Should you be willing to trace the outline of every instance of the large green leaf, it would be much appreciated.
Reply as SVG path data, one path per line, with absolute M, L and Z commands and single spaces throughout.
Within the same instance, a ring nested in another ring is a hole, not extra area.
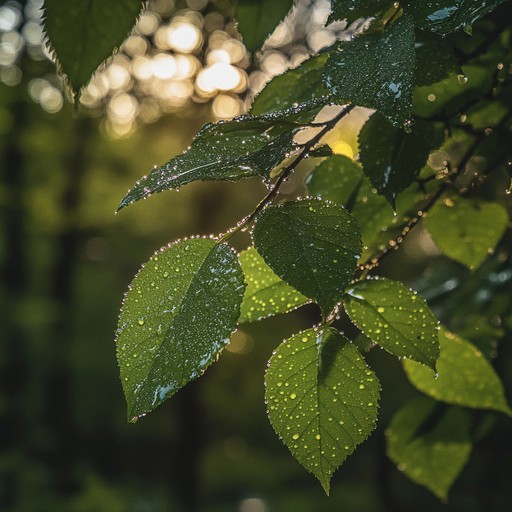
M 265 262 L 255 249 L 252 247 L 240 253 L 239 260 L 247 283 L 242 304 L 239 322 L 249 322 L 258 320 L 282 313 L 287 313 L 308 302 L 307 298 L 279 278 Z
M 403 360 L 404 368 L 409 379 L 414 386 L 427 395 L 437 400 L 456 405 L 484 409 L 492 409 L 512 415 L 512 411 L 507 403 L 501 381 L 491 365 L 480 352 L 469 342 L 441 328 L 439 337 L 440 345 L 440 355 L 436 366 L 437 374 L 431 370 L 413 361 Z
M 359 136 L 360 156 L 364 171 L 379 193 L 384 196 L 394 205 L 397 194 L 405 189 L 415 180 L 418 173 L 425 165 L 431 150 L 439 146 L 443 139 L 443 130 L 441 126 L 431 122 L 423 121 L 417 121 L 409 134 L 400 129 L 392 127 L 382 115 L 375 113 L 365 124 Z
M 358 105 L 376 109 L 396 127 L 409 126 L 415 65 L 414 30 L 412 20 L 409 16 L 404 15 L 387 30 L 382 32 L 361 35 L 352 41 L 339 43 L 331 53 L 324 71 L 324 82 L 328 90 L 335 99 L 341 103 L 351 102 Z
M 400 358 L 407 358 L 412 359 L 430 367 L 435 368 L 439 353 L 438 326 L 436 319 L 424 299 L 398 282 L 382 278 L 377 279 L 368 279 L 356 282 L 347 292 L 345 300 L 346 310 L 350 318 L 366 336 L 390 353 Z
M 350 23 L 360 18 L 364 17 L 375 16 L 393 4 L 393 0 L 331 0 L 331 11 L 328 22 L 345 19 Z
M 259 49 L 292 7 L 294 0 L 237 0 L 235 16 L 238 22 L 238 28 L 243 37 L 243 41 L 248 50 L 253 52 Z
M 266 375 L 266 397 L 269 419 L 276 432 L 298 461 L 318 478 L 327 494 L 332 474 L 354 450 L 357 445 L 364 441 L 375 427 L 380 389 L 379 380 L 368 367 L 358 350 L 345 338 L 334 329 L 330 328 L 321 335 L 311 329 L 295 335 L 281 344 L 271 357 Z
M 298 104 L 308 105 L 313 101 L 317 101 L 322 98 L 328 104 L 329 97 L 328 93 L 322 83 L 322 71 L 328 58 L 328 54 L 322 54 L 309 59 L 299 66 L 280 75 L 272 79 L 256 97 L 251 108 L 251 114 L 256 115 L 273 112 L 292 107 Z
M 431 0 L 427 1 L 407 0 L 405 8 L 407 12 L 411 13 L 417 26 L 423 29 L 431 31 L 440 34 L 445 35 L 463 28 L 469 27 L 477 20 L 489 13 L 506 0 Z
M 320 306 L 326 316 L 341 298 L 344 290 L 351 281 L 361 249 L 361 241 L 360 232 L 356 222 L 344 208 L 333 203 L 311 198 L 303 200 L 288 202 L 266 208 L 258 217 L 254 232 L 255 246 L 266 262 L 278 276 L 305 295 L 315 300 Z
M 278 119 L 270 115 L 264 117 L 254 118 L 246 116 L 231 121 L 205 125 L 196 136 L 190 148 L 180 155 L 170 159 L 165 165 L 155 168 L 146 176 L 139 180 L 120 202 L 118 210 L 155 193 L 177 188 L 194 181 L 230 180 L 234 181 L 253 176 L 260 176 L 268 180 L 272 169 L 278 165 L 294 147 L 293 136 L 302 126 L 291 121 Z
M 395 414 L 386 432 L 387 440 L 387 451 L 388 455 L 406 475 L 414 481 L 428 488 L 441 499 L 446 500 L 449 490 L 469 459 L 472 447 L 469 430 L 469 418 L 467 412 L 458 408 L 443 406 L 439 415 L 436 409 L 441 406 L 434 401 L 422 397 L 409 402 Z
M 210 238 L 197 238 L 178 242 L 155 253 L 134 279 L 125 297 L 117 331 L 117 352 L 124 392 L 127 400 L 129 417 L 138 417 L 150 411 L 172 395 L 190 381 L 200 376 L 209 365 L 216 360 L 236 326 L 244 290 L 243 275 L 235 254 L 226 244 L 218 244 Z
M 61 0 L 44 0 L 44 27 L 51 47 L 63 72 L 67 77 L 74 91 L 78 92 L 90 79 L 96 68 L 120 46 L 134 25 L 141 10 L 143 3 L 139 0 L 118 0 L 114 1 L 96 0 L 79 1 Z
M 460 198 L 455 198 L 437 202 L 425 219 L 425 224 L 439 248 L 448 256 L 472 269 L 477 268 L 492 252 L 507 228 L 508 220 L 508 215 L 506 210 L 498 204 Z

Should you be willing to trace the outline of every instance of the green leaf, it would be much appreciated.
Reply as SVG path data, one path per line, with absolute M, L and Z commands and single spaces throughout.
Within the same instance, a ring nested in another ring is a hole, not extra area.
M 117 332 L 117 352 L 123 387 L 127 402 L 129 418 L 140 416 L 152 410 L 189 382 L 201 375 L 208 366 L 216 360 L 236 327 L 244 290 L 243 275 L 235 254 L 227 244 L 218 245 L 211 238 L 196 238 L 175 243 L 158 251 L 140 271 L 134 279 L 126 295 L 120 316 Z
M 307 298 L 280 279 L 264 261 L 255 249 L 252 247 L 240 253 L 239 260 L 247 283 L 241 308 L 240 322 L 249 322 L 258 320 L 282 313 L 289 312 L 308 302 Z
M 205 125 L 197 135 L 188 150 L 170 160 L 163 166 L 154 168 L 148 175 L 139 180 L 121 201 L 118 210 L 158 192 L 177 188 L 194 181 L 230 180 L 235 181 L 254 176 L 260 176 L 268 180 L 271 170 L 279 164 L 294 147 L 293 135 L 301 128 L 300 124 L 270 116 L 256 118 L 245 116 L 231 121 Z
M 476 21 L 492 11 L 506 0 L 436 0 L 428 1 L 408 0 L 406 3 L 406 12 L 411 13 L 414 18 L 415 24 L 420 28 L 444 35 L 448 34 L 463 28 L 469 28 Z
M 74 1 L 63 0 L 44 0 L 44 7 L 45 29 L 51 47 L 56 57 L 62 72 L 66 75 L 74 93 L 78 92 L 89 81 L 97 67 L 115 51 L 123 42 L 134 25 L 143 5 L 140 0 L 117 0 L 113 2 L 102 0 Z
M 382 278 L 365 280 L 356 282 L 347 292 L 345 300 L 346 311 L 354 324 L 369 338 L 390 353 L 400 358 L 407 358 L 412 359 L 430 367 L 435 368 L 439 353 L 438 326 L 436 319 L 424 299 L 398 282 Z
M 449 490 L 469 459 L 472 447 L 469 430 L 469 418 L 467 412 L 458 408 L 444 408 L 438 413 L 439 404 L 426 398 L 422 397 L 409 402 L 395 414 L 386 432 L 387 440 L 387 453 L 391 460 L 412 480 L 430 489 L 436 496 L 445 501 Z
M 238 0 L 236 8 L 235 17 L 238 22 L 238 28 L 243 37 L 243 41 L 248 50 L 253 52 L 261 48 L 266 39 L 275 29 L 291 8 L 294 2 L 293 0 Z
M 382 12 L 394 3 L 390 0 L 331 0 L 331 12 L 328 21 L 328 23 L 338 20 L 346 19 L 348 23 L 350 23 L 360 18 L 364 17 L 375 16 Z
M 320 336 L 312 329 L 296 334 L 281 344 L 271 357 L 265 380 L 269 419 L 274 429 L 297 460 L 318 478 L 328 495 L 331 475 L 354 450 L 356 446 L 365 440 L 375 427 L 380 389 L 379 380 L 368 367 L 358 350 L 344 337 L 330 327 Z
M 440 355 L 436 366 L 437 370 L 437 375 L 431 370 L 413 361 L 403 360 L 403 366 L 410 381 L 420 391 L 437 400 L 456 405 L 475 408 L 496 410 L 512 416 L 512 411 L 507 403 L 502 383 L 491 365 L 480 352 L 469 342 L 441 328 L 439 337 L 440 345 Z
M 360 156 L 364 172 L 381 195 L 385 197 L 394 205 L 397 194 L 405 189 L 414 182 L 419 172 L 424 166 L 432 149 L 440 146 L 443 140 L 443 129 L 437 124 L 430 122 L 417 120 L 410 134 L 402 130 L 392 127 L 381 114 L 375 113 L 365 124 L 359 136 Z
M 352 41 L 339 43 L 331 53 L 324 71 L 324 82 L 328 90 L 335 99 L 341 103 L 351 102 L 358 105 L 376 109 L 396 127 L 407 127 L 410 122 L 410 112 L 412 104 L 412 95 L 415 64 L 414 42 L 415 38 L 412 20 L 409 16 L 404 15 L 390 27 L 388 31 L 361 35 Z
M 255 247 L 275 273 L 286 282 L 308 297 L 314 299 L 320 306 L 326 316 L 341 298 L 344 290 L 351 281 L 361 249 L 361 241 L 360 232 L 356 222 L 346 210 L 338 205 L 316 199 L 305 199 L 268 207 L 258 216 L 254 231 Z
M 478 268 L 493 250 L 507 229 L 508 219 L 507 211 L 498 204 L 460 198 L 456 198 L 437 202 L 425 218 L 425 225 L 440 249 L 448 256 L 472 269 Z
M 329 99 L 329 95 L 322 83 L 322 71 L 328 59 L 328 54 L 322 54 L 307 60 L 295 69 L 289 70 L 282 74 L 272 79 L 256 97 L 251 108 L 251 115 L 258 115 L 273 112 L 292 107 L 298 104 L 307 105 L 313 101 L 323 99 L 327 105 Z

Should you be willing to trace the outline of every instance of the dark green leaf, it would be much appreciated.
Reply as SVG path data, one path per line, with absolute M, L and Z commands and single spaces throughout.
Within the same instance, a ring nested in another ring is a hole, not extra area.
M 437 124 L 425 121 L 417 121 L 409 134 L 391 126 L 382 115 L 375 113 L 366 123 L 361 131 L 359 138 L 360 148 L 360 156 L 364 171 L 379 193 L 388 199 L 391 204 L 395 203 L 397 194 L 407 188 L 416 178 L 419 172 L 425 165 L 431 150 L 441 145 L 443 138 L 443 129 Z
M 238 28 L 243 37 L 243 41 L 248 50 L 253 52 L 259 49 L 292 7 L 294 0 L 237 0 L 237 5 L 235 15 L 238 22 Z
M 437 202 L 425 219 L 425 224 L 439 248 L 449 257 L 467 266 L 471 269 L 475 269 L 493 252 L 495 247 L 507 229 L 508 219 L 507 211 L 500 204 L 489 203 L 461 198 L 456 198 Z
M 239 259 L 247 285 L 241 307 L 241 313 L 239 322 L 249 322 L 258 320 L 282 313 L 287 313 L 308 302 L 307 298 L 283 281 L 272 271 L 253 247 L 239 254 Z
M 407 375 L 412 384 L 423 393 L 437 400 L 456 405 L 475 408 L 496 410 L 512 416 L 512 411 L 507 403 L 501 381 L 491 365 L 480 352 L 469 342 L 441 328 L 439 335 L 440 355 L 436 366 L 437 375 L 431 370 L 413 361 L 405 360 L 403 365 Z
M 283 203 L 269 207 L 258 216 L 254 231 L 255 246 L 266 262 L 278 276 L 305 295 L 315 300 L 320 306 L 324 315 L 327 315 L 340 299 L 345 288 L 351 281 L 361 249 L 361 241 L 360 232 L 356 222 L 344 208 L 336 204 L 315 199 L 308 199 Z
M 312 102 L 321 99 L 328 103 L 329 95 L 322 83 L 322 71 L 328 59 L 328 54 L 322 54 L 309 59 L 295 69 L 289 70 L 282 74 L 272 79 L 256 97 L 251 108 L 251 115 L 260 115 L 265 113 L 279 111 L 283 109 L 290 108 L 298 104 L 302 104 L 306 105 Z
M 127 400 L 129 417 L 138 417 L 153 409 L 189 382 L 201 375 L 210 364 L 215 361 L 236 327 L 244 290 L 243 275 L 235 254 L 226 244 L 218 245 L 210 238 L 197 238 L 178 242 L 157 252 L 135 277 L 126 296 L 120 316 L 117 334 L 117 352 L 124 392 Z
M 469 459 L 472 447 L 469 430 L 469 420 L 467 412 L 461 409 L 451 407 L 442 409 L 440 416 L 435 413 L 440 404 L 423 397 L 409 402 L 395 414 L 386 432 L 387 440 L 387 451 L 388 455 L 406 475 L 414 481 L 428 488 L 442 500 L 446 500 L 449 490 Z
M 390 7 L 394 2 L 390 0 L 331 0 L 331 11 L 328 22 L 345 19 L 350 23 L 362 17 L 376 16 L 385 9 Z
M 444 35 L 448 34 L 463 28 L 469 28 L 477 20 L 489 13 L 506 0 L 433 0 L 427 1 L 407 0 L 405 9 L 407 13 L 411 13 L 414 18 L 415 24 L 420 28 Z
M 379 110 L 395 127 L 409 126 L 415 65 L 414 43 L 415 39 L 413 23 L 410 17 L 404 15 L 386 31 L 361 35 L 352 41 L 339 43 L 331 53 L 324 71 L 324 82 L 331 95 L 340 103 L 351 102 L 355 104 Z
M 78 92 L 89 81 L 97 67 L 115 51 L 122 43 L 134 25 L 142 8 L 142 2 L 138 0 L 117 0 L 112 2 L 103 0 L 73 1 L 65 0 L 44 0 L 45 30 L 62 72 L 66 75 L 74 92 Z
M 382 278 L 378 279 L 368 279 L 356 282 L 347 292 L 345 303 L 346 310 L 350 318 L 366 336 L 390 353 L 400 358 L 410 358 L 434 369 L 439 353 L 438 328 L 437 321 L 424 299 L 398 282 Z
M 311 329 L 295 335 L 281 344 L 270 360 L 266 378 L 266 397 L 269 419 L 276 432 L 298 461 L 318 478 L 327 494 L 332 474 L 354 450 L 356 446 L 365 440 L 375 427 L 380 389 L 379 380 L 368 367 L 358 350 L 345 338 L 334 329 L 330 328 L 320 336 Z

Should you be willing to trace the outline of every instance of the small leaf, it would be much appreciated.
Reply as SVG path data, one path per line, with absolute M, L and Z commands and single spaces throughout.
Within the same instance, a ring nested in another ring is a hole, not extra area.
M 294 0 L 238 0 L 236 8 L 235 17 L 238 22 L 238 28 L 243 37 L 243 41 L 248 50 L 253 52 L 261 48 L 266 39 L 275 29 L 292 7 Z
M 360 18 L 378 15 L 393 4 L 393 1 L 389 0 L 331 0 L 331 12 L 328 21 L 328 23 L 338 20 L 346 19 L 348 23 L 350 23 Z
M 256 115 L 283 110 L 298 104 L 303 105 L 307 105 L 320 99 L 324 100 L 326 105 L 329 101 L 329 95 L 322 83 L 322 71 L 328 59 L 328 54 L 321 54 L 307 60 L 295 69 L 291 69 L 280 75 L 272 79 L 256 97 L 251 108 L 251 114 Z M 312 120 L 317 112 L 313 112 L 308 121 Z
M 67 77 L 75 94 L 89 81 L 97 67 L 115 51 L 123 42 L 134 25 L 142 8 L 142 2 L 138 0 L 118 0 L 111 2 L 103 0 L 73 1 L 65 0 L 44 0 L 44 6 L 45 30 L 51 47 L 63 72 Z
M 378 192 L 394 204 L 397 194 L 405 189 L 414 182 L 418 173 L 425 165 L 431 150 L 440 146 L 443 140 L 443 130 L 440 125 L 425 121 L 417 121 L 410 133 L 406 133 L 402 130 L 392 127 L 381 114 L 375 113 L 365 124 L 359 136 L 360 150 L 360 156 L 364 171 Z
M 297 460 L 318 478 L 328 495 L 331 476 L 335 471 L 354 450 L 356 446 L 365 440 L 375 427 L 380 389 L 379 380 L 368 367 L 358 350 L 344 337 L 330 327 L 320 336 L 312 329 L 296 334 L 281 344 L 270 359 L 265 381 L 269 419 L 274 429 Z
M 456 405 L 482 409 L 490 409 L 503 412 L 508 415 L 512 415 L 512 411 L 506 401 L 503 386 L 498 376 L 491 365 L 480 352 L 469 342 L 441 328 L 439 337 L 440 345 L 440 355 L 436 366 L 437 370 L 437 375 L 431 370 L 413 361 L 403 360 L 403 366 L 410 381 L 420 391 L 437 400 Z
M 361 249 L 361 240 L 359 228 L 350 214 L 341 206 L 316 199 L 305 199 L 268 207 L 258 216 L 254 231 L 254 239 L 256 248 L 274 272 L 286 282 L 308 297 L 314 299 L 320 306 L 324 315 L 327 315 L 340 299 L 345 288 L 351 281 Z
M 449 490 L 469 459 L 472 447 L 469 430 L 469 418 L 467 412 L 458 408 L 444 406 L 438 414 L 439 404 L 426 398 L 422 397 L 409 402 L 395 414 L 386 432 L 387 440 L 387 453 L 391 460 L 412 480 L 430 489 L 436 496 L 445 501 Z
M 398 282 L 382 278 L 377 279 L 368 279 L 356 282 L 347 292 L 345 303 L 346 310 L 350 318 L 361 331 L 369 338 L 390 353 L 400 358 L 407 358 L 412 359 L 430 367 L 435 368 L 439 352 L 438 329 L 437 321 L 424 299 Z
M 226 244 L 218 245 L 210 238 L 196 238 L 175 243 L 158 251 L 140 271 L 134 279 L 126 296 L 120 316 L 117 333 L 117 352 L 124 392 L 127 400 L 129 417 L 136 417 L 152 410 L 189 382 L 201 375 L 208 366 L 216 360 L 237 325 L 244 288 L 243 275 L 235 254 Z
M 280 279 L 264 261 L 252 246 L 239 254 L 239 260 L 247 283 L 241 308 L 240 323 L 254 321 L 269 317 L 277 314 L 289 312 L 308 302 L 307 298 Z
M 440 249 L 449 257 L 465 265 L 471 269 L 475 269 L 493 252 L 495 247 L 507 229 L 508 219 L 507 211 L 499 204 L 489 203 L 461 198 L 456 198 L 437 202 L 425 218 L 425 225 Z
M 302 125 L 268 116 L 257 118 L 246 116 L 231 121 L 205 125 L 197 135 L 189 149 L 180 155 L 173 158 L 163 166 L 154 168 L 148 175 L 139 180 L 121 201 L 118 210 L 155 193 L 178 188 L 193 181 L 229 180 L 234 181 L 258 175 L 268 180 L 272 169 L 278 165 L 294 147 L 293 134 L 300 129 Z
M 382 33 L 362 34 L 352 41 L 339 43 L 331 53 L 324 70 L 324 83 L 332 96 L 340 103 L 352 102 L 357 105 L 376 109 L 396 127 L 407 127 L 410 122 L 410 112 L 412 105 L 412 95 L 415 64 L 414 39 L 414 30 L 412 19 L 405 14 L 386 31 Z

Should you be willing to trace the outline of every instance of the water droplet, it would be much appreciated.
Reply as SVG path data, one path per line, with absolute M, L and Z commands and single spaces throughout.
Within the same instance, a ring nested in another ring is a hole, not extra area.
M 139 319 L 138 322 L 139 325 L 142 326 L 146 323 L 145 322 L 144 319 Z

